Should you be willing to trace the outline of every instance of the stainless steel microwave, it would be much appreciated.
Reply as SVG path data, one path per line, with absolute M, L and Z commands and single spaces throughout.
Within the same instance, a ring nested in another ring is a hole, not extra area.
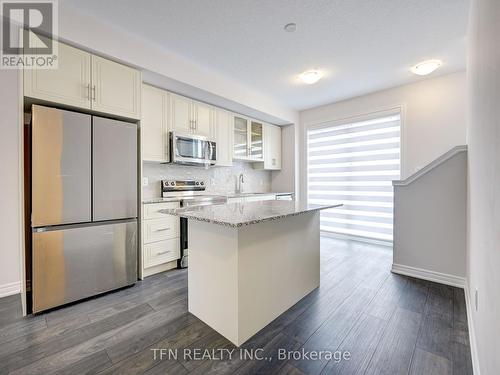
M 170 132 L 170 159 L 171 163 L 189 165 L 205 166 L 210 165 L 214 165 L 216 162 L 216 142 L 208 140 L 207 137 L 188 134 L 183 134 L 172 132 Z

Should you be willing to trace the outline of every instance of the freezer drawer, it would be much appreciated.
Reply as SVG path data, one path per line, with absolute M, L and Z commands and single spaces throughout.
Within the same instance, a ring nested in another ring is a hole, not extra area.
M 137 191 L 138 158 L 137 153 L 137 124 L 97 117 L 93 117 L 93 221 L 112 220 L 137 217 L 137 206 L 138 202 Z
M 66 229 L 57 229 L 40 232 L 33 232 L 33 312 L 37 312 L 131 284 L 135 283 L 137 279 L 137 250 L 138 246 L 137 231 L 137 222 L 135 220 L 115 223 L 80 227 L 76 226 Z
M 74 112 L 34 105 L 32 111 L 32 226 L 36 227 L 43 226 L 87 222 L 91 220 L 91 116 Z

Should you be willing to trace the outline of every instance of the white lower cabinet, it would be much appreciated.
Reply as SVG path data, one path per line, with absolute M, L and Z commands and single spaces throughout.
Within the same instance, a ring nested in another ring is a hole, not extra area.
M 174 261 L 180 258 L 180 242 L 179 238 L 173 238 L 167 240 L 144 244 L 144 267 L 147 268 L 164 264 L 169 262 Z
M 149 276 L 153 274 L 165 271 L 176 267 L 175 261 L 180 258 L 180 219 L 176 216 L 163 214 L 160 210 L 167 209 L 178 208 L 180 203 L 174 202 L 164 203 L 144 204 L 143 209 L 142 234 L 142 252 L 143 276 Z
M 172 238 L 179 237 L 179 218 L 175 216 L 171 216 L 165 215 L 165 218 L 153 219 L 145 220 L 143 233 L 145 242 L 153 242 Z

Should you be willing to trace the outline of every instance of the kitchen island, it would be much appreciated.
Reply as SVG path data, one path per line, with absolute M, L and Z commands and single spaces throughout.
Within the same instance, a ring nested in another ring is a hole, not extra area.
M 320 210 L 337 206 L 306 207 L 294 201 L 275 201 L 237 203 L 194 207 L 172 210 L 164 210 L 164 214 L 172 214 L 189 219 L 189 251 L 188 296 L 189 311 L 238 346 L 242 344 L 306 295 L 319 286 L 320 280 L 320 227 L 319 216 Z

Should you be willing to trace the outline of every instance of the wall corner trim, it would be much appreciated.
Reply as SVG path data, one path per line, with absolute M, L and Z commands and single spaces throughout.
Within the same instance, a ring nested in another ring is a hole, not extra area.
M 440 156 L 424 167 L 412 175 L 403 180 L 395 180 L 392 182 L 393 186 L 404 186 L 408 185 L 414 181 L 418 179 L 432 170 L 443 163 L 455 156 L 456 154 L 467 151 L 467 145 L 460 145 L 454 147 L 448 151 L 444 154 Z
M 0 298 L 20 293 L 21 291 L 21 282 L 12 282 L 14 283 L 9 283 L 1 285 L 0 286 Z
M 467 318 L 469 337 L 473 369 L 473 375 L 479 375 L 481 374 L 480 370 L 478 354 L 476 337 L 472 315 L 472 302 L 471 297 L 469 291 L 469 285 L 466 279 L 465 288 L 465 298 L 466 304 Z
M 443 284 L 461 288 L 465 288 L 466 284 L 466 281 L 464 277 L 441 273 L 424 269 L 407 266 L 399 264 L 393 263 L 391 270 L 394 273 L 426 280 Z

